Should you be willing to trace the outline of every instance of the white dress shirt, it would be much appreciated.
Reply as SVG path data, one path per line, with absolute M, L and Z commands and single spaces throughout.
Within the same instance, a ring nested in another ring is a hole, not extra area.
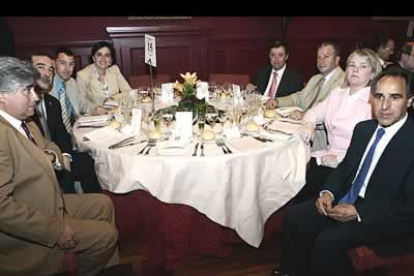
M 286 68 L 286 63 L 281 69 L 277 70 L 276 71 L 273 67 L 272 69 L 268 83 L 267 87 L 265 91 L 264 96 L 267 96 L 268 98 L 270 88 L 272 84 L 273 78 L 274 73 L 277 72 L 277 82 L 276 91 L 274 97 L 278 96 L 277 95 L 277 90 L 280 84 L 280 82 L 284 73 Z

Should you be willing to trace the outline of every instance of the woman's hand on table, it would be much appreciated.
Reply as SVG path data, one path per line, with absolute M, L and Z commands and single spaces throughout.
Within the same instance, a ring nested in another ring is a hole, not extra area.
M 309 144 L 311 140 L 315 139 L 314 138 L 315 126 L 313 123 L 308 122 L 303 125 L 299 132 L 299 134 L 302 140 L 307 144 Z

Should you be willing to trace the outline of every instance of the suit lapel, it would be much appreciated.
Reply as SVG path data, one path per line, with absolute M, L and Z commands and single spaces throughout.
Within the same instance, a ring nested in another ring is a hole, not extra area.
M 283 74 L 277 89 L 276 96 L 276 97 L 285 96 L 282 92 L 283 88 L 286 86 L 289 79 L 290 70 L 287 68 L 286 68 Z
M 26 152 L 31 155 L 36 162 L 44 168 L 46 172 L 53 172 L 53 167 L 51 171 L 51 165 L 49 161 L 45 156 L 45 155 L 41 149 L 35 145 L 21 133 L 11 125 L 2 117 L 0 115 L 0 121 L 14 132 L 17 139 L 17 142 L 22 145 Z M 36 137 L 35 138 L 36 141 L 40 138 Z M 54 177 L 49 174 L 49 175 L 53 180 L 53 178 Z

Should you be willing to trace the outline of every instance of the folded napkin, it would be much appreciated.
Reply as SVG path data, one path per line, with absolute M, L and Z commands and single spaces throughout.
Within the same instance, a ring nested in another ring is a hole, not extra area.
M 79 126 L 83 127 L 92 126 L 105 126 L 109 124 L 111 119 L 111 116 L 109 115 L 103 115 L 99 116 L 84 116 L 79 118 L 78 120 Z
M 296 110 L 303 111 L 300 107 L 294 106 L 290 107 L 288 107 L 276 108 L 276 112 L 282 117 L 288 117 L 290 113 Z
M 276 120 L 275 119 L 272 123 L 265 127 L 266 130 L 282 131 L 288 133 L 293 134 L 297 134 L 301 128 L 303 126 L 300 124 L 293 124 L 293 123 Z
M 133 135 L 127 135 L 123 134 L 116 130 L 109 126 L 94 130 L 85 134 L 84 135 L 85 138 L 89 139 L 89 140 L 100 144 L 106 147 L 108 147 L 127 139 L 128 138 L 133 137 Z
M 157 143 L 157 155 L 185 155 L 189 154 L 190 150 L 190 141 L 189 137 L 174 136 L 172 135 L 167 141 L 163 142 Z
M 245 136 L 245 137 L 233 139 L 228 141 L 227 143 L 233 148 L 238 150 L 242 152 L 250 151 L 251 150 L 260 149 L 266 147 L 265 143 L 259 141 L 249 136 Z

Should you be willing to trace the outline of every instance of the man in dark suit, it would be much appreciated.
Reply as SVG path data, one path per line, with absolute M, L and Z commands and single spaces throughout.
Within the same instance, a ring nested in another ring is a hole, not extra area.
M 260 93 L 271 98 L 287 96 L 300 90 L 303 88 L 303 79 L 300 74 L 286 67 L 286 63 L 289 57 L 289 47 L 285 42 L 276 41 L 269 47 L 269 58 L 270 64 L 260 68 L 255 80 L 254 84 Z M 250 83 L 246 89 L 255 88 Z
M 372 83 L 373 109 L 375 119 L 359 123 L 355 128 L 351 143 L 343 162 L 329 176 L 316 202 L 312 200 L 296 205 L 287 211 L 284 222 L 284 234 L 282 246 L 282 266 L 280 271 L 274 271 L 271 275 L 340 275 L 350 268 L 346 254 L 346 250 L 365 244 L 371 244 L 414 231 L 414 145 L 411 140 L 414 135 L 414 123 L 407 119 L 407 108 L 411 104 L 413 92 L 409 89 L 411 80 L 410 75 L 401 69 L 384 70 Z
M 45 138 L 56 143 L 62 151 L 65 157 L 64 162 L 67 169 L 57 173 L 59 182 L 66 193 L 75 193 L 74 181 L 80 181 L 83 192 L 88 193 L 101 192 L 99 181 L 98 182 L 94 168 L 94 160 L 86 153 L 74 151 L 69 133 L 67 131 L 62 118 L 62 108 L 59 101 L 52 96 L 48 95 L 53 83 L 54 65 L 52 58 L 46 54 L 42 53 L 36 53 L 31 56 L 32 62 L 39 72 L 41 77 L 37 82 L 39 88 L 36 92 L 38 93 L 40 100 L 37 104 L 36 112 L 33 119 L 44 134 Z

